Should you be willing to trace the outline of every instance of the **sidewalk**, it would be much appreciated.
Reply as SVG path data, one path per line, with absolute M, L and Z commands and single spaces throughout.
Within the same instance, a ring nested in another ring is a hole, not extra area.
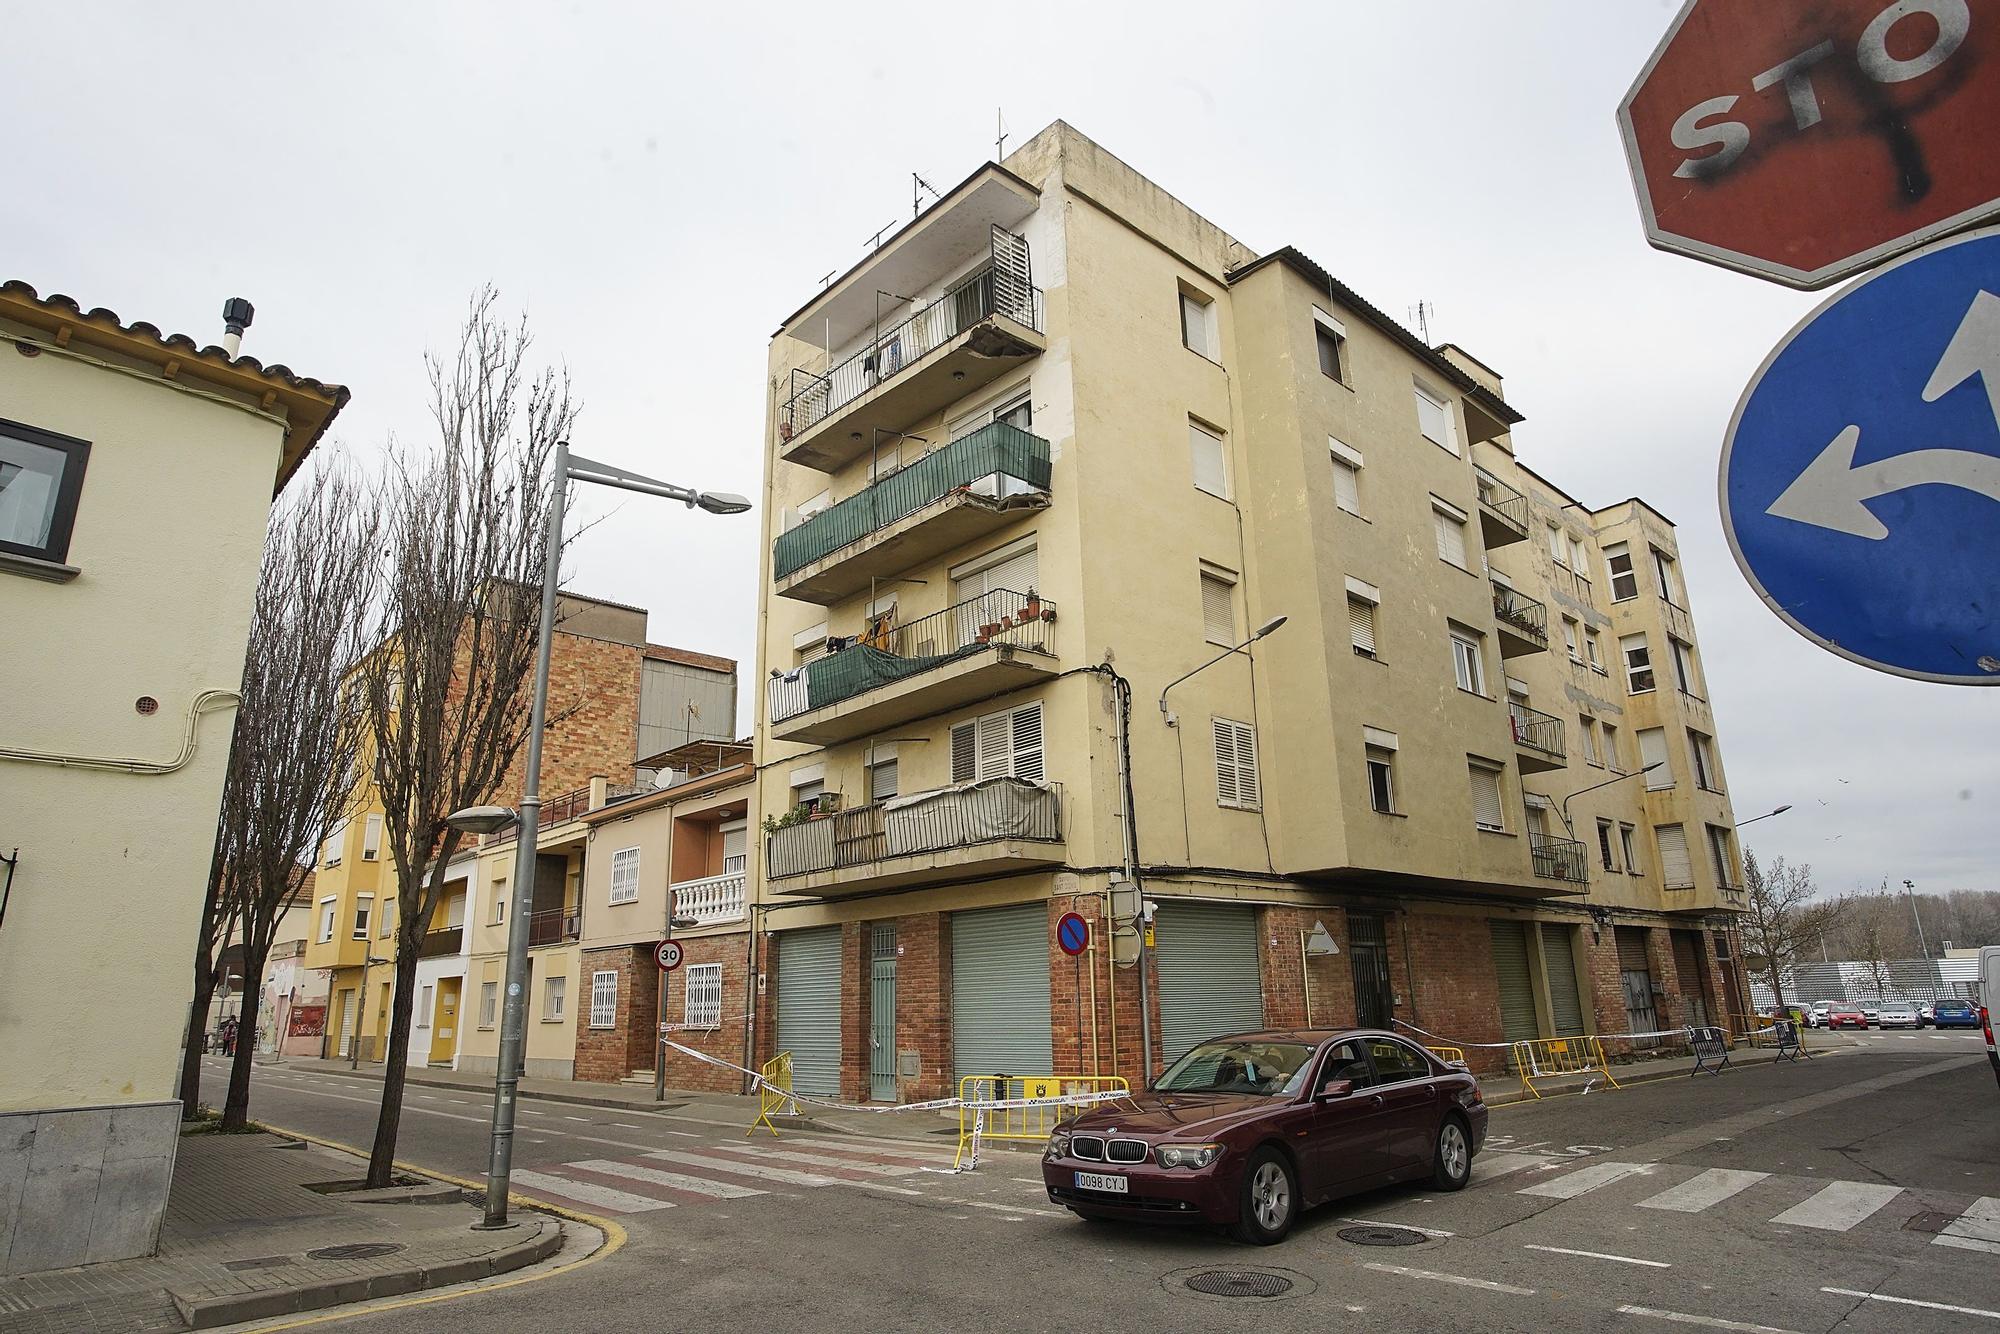
M 359 1159 L 269 1134 L 195 1133 L 181 1137 L 158 1253 L 151 1258 L 71 1268 L 0 1280 L 0 1334 L 54 1334 L 81 1330 L 141 1333 L 206 1328 L 465 1282 L 517 1269 L 552 1256 L 563 1242 L 563 1224 L 547 1214 L 520 1212 L 517 1226 L 493 1234 L 470 1229 L 480 1212 L 458 1188 L 432 1182 L 380 1192 L 332 1195 L 308 1189 L 308 1184 L 357 1179 L 363 1170 Z

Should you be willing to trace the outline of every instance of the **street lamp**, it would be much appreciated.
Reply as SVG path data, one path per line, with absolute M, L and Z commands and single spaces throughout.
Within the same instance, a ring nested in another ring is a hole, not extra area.
M 1790 804 L 1778 806 L 1773 810 L 1746 820 L 1741 820 L 1735 823 L 1738 829 L 1750 823 L 1782 814 L 1792 809 Z
M 571 454 L 567 440 L 556 444 L 545 535 L 545 555 L 531 713 L 524 766 L 524 790 L 513 822 L 519 824 L 513 883 L 514 909 L 509 920 L 502 1017 L 484 1215 L 476 1229 L 509 1227 L 508 1204 L 516 1097 L 525 1036 L 528 932 L 523 923 L 531 908 L 540 805 L 539 785 L 563 529 L 569 481 L 582 481 L 670 499 L 712 514 L 735 515 L 751 509 L 751 501 L 734 493 L 697 491 Z M 502 820 L 494 829 L 506 828 L 505 808 L 473 807 L 449 817 L 474 822 L 460 827 L 476 830 L 476 824 Z
M 1163 689 L 1159 698 L 1159 709 L 1170 727 L 1177 725 L 1175 718 L 1167 711 L 1166 696 L 1171 689 L 1230 656 L 1244 651 L 1251 644 L 1271 634 L 1287 622 L 1289 616 L 1279 615 L 1268 620 L 1261 625 L 1242 643 L 1232 647 L 1171 682 Z
M 1666 765 L 1668 761 L 1660 760 L 1646 765 L 1638 770 L 1626 773 L 1571 793 L 1564 797 L 1558 807 L 1558 814 L 1573 843 L 1575 839 L 1574 827 L 1567 814 L 1568 803 L 1575 797 L 1624 781 L 1629 778 L 1639 776 Z
M 1921 923 L 1921 919 L 1914 898 L 1914 888 L 1912 880 L 1906 879 L 1903 882 L 1919 938 L 1920 949 L 1925 959 L 1929 959 L 1928 947 Z

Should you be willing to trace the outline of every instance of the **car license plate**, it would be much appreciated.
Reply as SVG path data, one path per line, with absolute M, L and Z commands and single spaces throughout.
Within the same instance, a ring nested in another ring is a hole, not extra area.
M 1121 1194 L 1128 1193 L 1128 1183 L 1126 1178 L 1117 1175 L 1090 1173 L 1080 1171 L 1075 1173 L 1075 1185 L 1079 1189 Z

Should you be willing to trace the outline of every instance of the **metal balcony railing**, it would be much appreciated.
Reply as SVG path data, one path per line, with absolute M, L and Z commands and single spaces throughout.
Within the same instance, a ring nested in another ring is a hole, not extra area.
M 1582 842 L 1531 831 L 1528 835 L 1534 873 L 1540 877 L 1582 884 L 1587 883 L 1586 847 Z
M 741 921 L 747 917 L 747 873 L 739 870 L 673 885 L 671 889 L 673 915 L 678 918 L 692 918 L 700 925 Z
M 1492 589 L 1494 613 L 1498 621 L 1521 637 L 1540 645 L 1545 648 L 1547 644 L 1547 610 L 1544 604 L 1502 584 L 1494 583 Z
M 1479 504 L 1487 510 L 1502 519 L 1507 527 L 1524 539 L 1529 533 L 1529 502 L 1526 496 L 1496 479 L 1481 474 L 1476 479 Z
M 553 945 L 577 939 L 580 933 L 580 913 L 572 909 L 560 908 L 534 911 L 528 915 L 528 944 L 532 947 Z
M 1002 777 L 967 786 L 912 794 L 883 803 L 835 812 L 773 831 L 767 836 L 767 870 L 772 879 L 869 864 L 892 857 L 941 851 L 1003 840 L 1055 842 L 1062 838 L 1062 785 Z
M 1534 709 L 1518 702 L 1509 702 L 1509 714 L 1516 745 L 1533 750 L 1560 760 L 1566 758 L 1563 723 L 1561 719 Z
M 917 462 L 826 509 L 779 536 L 774 545 L 773 575 L 780 580 L 834 552 L 859 543 L 874 533 L 987 477 L 1011 477 L 1032 488 L 1046 490 L 1050 480 L 1049 442 L 1007 423 L 996 421 L 929 454 Z M 1005 492 L 997 488 L 992 498 L 996 500 Z
M 457 955 L 462 949 L 464 932 L 462 927 L 433 928 L 426 934 L 424 942 L 419 951 L 419 958 L 427 959 Z
M 590 809 L 590 790 L 588 786 L 549 798 L 539 807 L 538 830 L 544 830 L 578 818 Z M 518 833 L 518 823 L 488 836 L 484 845 L 489 847 L 511 841 Z
M 837 703 L 891 683 L 1002 645 L 1049 654 L 1053 651 L 1055 604 L 1034 594 L 998 589 L 906 623 L 896 623 L 892 612 L 875 620 L 859 635 L 841 641 L 840 648 L 786 675 L 771 678 L 766 686 L 770 721 L 775 723 Z
M 1028 281 L 1030 271 L 1027 241 L 996 226 L 992 230 L 991 262 L 949 288 L 943 295 L 894 326 L 881 330 L 854 355 L 822 374 L 794 368 L 789 393 L 779 413 L 780 436 L 788 440 L 807 431 L 833 413 L 987 319 L 1000 315 L 1040 332 L 1042 328 L 1042 292 Z

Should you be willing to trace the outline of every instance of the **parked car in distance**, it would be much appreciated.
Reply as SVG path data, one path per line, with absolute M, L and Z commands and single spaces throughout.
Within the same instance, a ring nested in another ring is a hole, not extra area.
M 1864 1010 L 1849 1002 L 1833 1002 L 1827 1014 L 1827 1026 L 1831 1031 L 1846 1028 L 1865 1030 L 1870 1026 Z
M 1810 1028 L 1821 1028 L 1826 1026 L 1828 1012 L 1838 1003 L 1831 1001 L 1820 1001 L 1813 1004 L 1807 1012 L 1806 1019 L 1806 1025 Z
M 1934 1022 L 1934 1004 L 1928 1002 L 1921 1005 L 1918 1010 L 1920 1027 L 1928 1026 Z
M 1898 1028 L 1919 1029 L 1923 1027 L 1918 1008 L 1915 1004 L 1901 1001 L 1886 1001 L 1881 1004 L 1876 1014 L 1876 1023 L 1881 1029 Z
M 1879 1014 L 1883 1003 L 1880 998 L 1866 998 L 1855 1003 L 1870 1024 L 1876 1024 L 1879 1020 Z
M 1086 1110 L 1056 1125 L 1042 1158 L 1043 1179 L 1049 1199 L 1084 1218 L 1222 1224 L 1248 1243 L 1273 1244 L 1283 1239 L 1306 1206 L 1404 1181 L 1423 1180 L 1439 1190 L 1462 1189 L 1486 1134 L 1488 1113 L 1475 1077 L 1395 1035 L 1375 1030 L 1247 1032 L 1202 1042 L 1176 1061 L 1144 1093 Z
M 1933 1020 L 1937 1028 L 1955 1027 L 1978 1028 L 1980 1024 L 1977 1008 L 1964 999 L 1949 999 L 1935 1002 Z

